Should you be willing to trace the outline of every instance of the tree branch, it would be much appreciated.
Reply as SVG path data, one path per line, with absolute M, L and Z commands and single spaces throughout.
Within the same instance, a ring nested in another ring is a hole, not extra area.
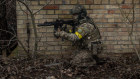
M 133 10 L 132 17 L 133 15 L 132 22 L 130 20 L 127 15 L 127 18 L 125 14 L 120 7 L 120 5 L 117 1 L 117 0 L 116 1 L 116 2 L 118 5 L 119 9 L 121 12 L 122 17 L 127 21 L 129 22 L 130 25 L 131 23 L 131 31 L 129 32 L 128 30 L 130 40 L 132 45 L 133 45 L 135 51 L 137 56 L 138 56 L 138 57 L 140 61 L 140 56 L 138 51 L 132 40 L 133 30 L 135 22 L 135 9 L 134 11 L 135 7 L 134 0 L 132 0 L 132 3 L 133 7 L 132 8 Z M 127 25 L 126 21 L 125 24 Z M 127 27 L 127 29 L 128 29 L 128 28 Z
M 37 39 L 38 39 L 36 26 L 35 23 L 35 18 L 33 13 L 30 8 L 29 8 L 27 4 L 20 0 L 16 0 L 18 1 L 24 5 L 26 7 L 30 14 L 31 18 L 34 31 L 35 39 L 35 44 L 34 49 L 33 58 L 35 58 L 37 53 L 38 43 Z
M 52 1 L 50 0 L 50 1 L 37 11 L 33 13 L 35 15 L 36 14 L 41 10 Z
M 7 1 L 5 0 L 4 1 L 0 3 L 0 5 L 1 5 Z

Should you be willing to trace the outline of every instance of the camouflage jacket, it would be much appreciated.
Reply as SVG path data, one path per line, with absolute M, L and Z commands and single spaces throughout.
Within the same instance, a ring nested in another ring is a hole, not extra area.
M 93 42 L 101 38 L 100 33 L 98 27 L 95 26 L 92 20 L 83 19 L 78 22 L 80 22 L 78 26 L 76 26 L 76 30 L 75 33 L 68 33 L 64 31 L 61 31 L 60 33 L 60 37 L 62 37 L 63 38 L 71 41 L 75 43 L 74 44 L 80 48 L 90 48 L 91 50 L 91 42 Z

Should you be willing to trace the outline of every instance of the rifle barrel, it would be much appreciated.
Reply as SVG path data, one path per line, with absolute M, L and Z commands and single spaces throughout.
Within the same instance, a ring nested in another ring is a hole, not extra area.
M 59 25 L 67 24 L 73 26 L 74 24 L 73 20 L 64 21 L 62 20 L 58 20 L 54 22 L 45 22 L 37 25 L 40 26 L 46 26 Z
M 55 25 L 55 22 L 45 22 L 43 24 L 41 23 L 37 25 L 39 26 L 50 26 Z

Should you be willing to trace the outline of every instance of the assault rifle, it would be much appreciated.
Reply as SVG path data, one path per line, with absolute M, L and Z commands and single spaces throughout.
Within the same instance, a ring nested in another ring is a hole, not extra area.
M 68 26 L 65 26 L 63 27 L 64 24 L 72 26 L 72 33 L 76 32 L 75 31 L 75 22 L 72 20 L 63 21 L 65 20 L 59 20 L 57 19 L 56 21 L 52 22 L 45 22 L 42 24 L 38 24 L 39 28 L 41 26 L 52 26 L 53 24 L 54 28 L 54 33 L 58 31 L 59 28 L 62 32 L 62 30 L 65 31 L 66 31 L 67 27 Z

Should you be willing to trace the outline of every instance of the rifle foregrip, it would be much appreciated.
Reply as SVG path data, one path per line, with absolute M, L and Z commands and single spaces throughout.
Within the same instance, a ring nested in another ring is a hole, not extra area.
M 36 26 L 45 26 L 45 24 L 39 24 Z

